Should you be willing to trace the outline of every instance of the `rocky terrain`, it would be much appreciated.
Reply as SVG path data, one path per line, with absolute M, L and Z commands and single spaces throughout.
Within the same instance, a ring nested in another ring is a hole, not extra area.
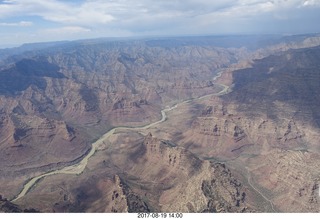
M 150 46 L 143 42 L 98 42 L 93 43 L 87 42 L 78 42 L 30 53 L 25 53 L 18 56 L 22 59 L 13 63 L 11 58 L 1 67 L 0 76 L 0 123 L 1 171 L 1 177 L 3 181 L 1 190 L 6 197 L 12 198 L 20 189 L 26 178 L 76 162 L 90 150 L 91 142 L 112 127 L 121 125 L 132 126 L 147 124 L 160 118 L 160 111 L 162 107 L 173 102 L 214 92 L 219 89 L 208 78 L 213 78 L 216 69 L 222 66 L 227 65 L 234 59 L 233 52 L 224 49 L 206 46 L 179 46 L 170 48 Z M 9 190 L 7 182 L 14 180 L 15 184 Z
M 16 202 L 23 206 L 31 206 L 51 211 L 67 212 L 74 211 L 103 212 L 148 212 L 153 211 L 176 212 L 251 212 L 255 197 L 242 183 L 235 178 L 232 173 L 225 165 L 201 160 L 184 148 L 154 137 L 150 134 L 143 137 L 137 134 L 117 133 L 105 145 L 117 143 L 118 147 L 106 147 L 99 150 L 85 172 L 79 177 L 72 176 L 65 179 L 63 183 L 54 176 L 47 177 L 31 192 Z M 40 198 L 49 195 L 56 198 L 45 199 Z M 127 141 L 134 142 L 134 145 L 128 146 Z M 35 201 L 31 204 L 27 201 L 31 199 Z
M 29 179 L 65 167 L 79 163 L 90 151 L 92 143 L 113 127 L 123 127 L 102 141 L 81 174 L 55 174 L 39 179 L 26 195 L 13 202 L 26 209 L 38 209 L 44 212 L 253 212 L 319 212 L 319 173 L 317 169 L 319 152 L 319 73 L 320 43 L 318 35 L 300 36 L 257 40 L 249 37 L 230 38 L 208 37 L 108 41 L 110 40 L 93 40 L 47 44 L 24 48 L 0 53 L 0 193 L 10 200 L 17 196 Z M 190 100 L 169 111 L 164 121 L 141 130 L 125 129 L 125 127 L 141 127 L 162 119 L 160 110 L 186 100 Z M 212 94 L 201 99 L 196 97 Z
M 318 98 L 319 86 L 319 47 L 292 50 L 254 61 L 249 68 L 229 72 L 229 69 L 219 80 L 231 85 L 232 91 L 220 97 L 213 97 L 203 100 L 196 105 L 185 106 L 181 111 L 186 114 L 190 113 L 194 116 L 185 117 L 173 114 L 175 126 L 182 123 L 182 127 L 171 129 L 172 134 L 167 134 L 164 130 L 168 127 L 159 128 L 158 135 L 168 137 L 185 146 L 191 151 L 204 159 L 223 162 L 246 178 L 245 183 L 253 190 L 257 191 L 273 211 L 294 212 L 319 212 L 319 179 L 320 173 L 318 168 L 319 144 L 320 140 L 317 108 L 320 102 Z
M 18 206 L 16 205 L 4 198 L 0 195 L 0 213 L 23 213 L 21 212 L 28 213 L 35 213 L 40 212 L 34 209 L 22 209 Z

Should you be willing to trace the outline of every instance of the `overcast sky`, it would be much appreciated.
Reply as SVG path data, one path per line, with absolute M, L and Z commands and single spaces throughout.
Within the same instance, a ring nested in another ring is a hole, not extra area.
M 53 41 L 103 37 L 116 37 L 174 35 L 204 35 L 227 34 L 267 34 L 271 33 L 290 34 L 311 33 L 320 32 L 320 0 L 67 0 L 0 0 L 0 47 L 15 45 L 31 42 Z

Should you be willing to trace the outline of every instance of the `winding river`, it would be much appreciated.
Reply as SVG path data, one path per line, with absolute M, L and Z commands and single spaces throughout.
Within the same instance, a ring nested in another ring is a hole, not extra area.
M 204 99 L 210 96 L 218 96 L 226 94 L 228 92 L 229 86 L 222 84 L 216 84 L 224 87 L 220 92 L 202 96 L 197 98 L 189 99 L 174 105 L 174 106 L 166 108 L 160 111 L 162 116 L 161 120 L 152 123 L 141 127 L 116 127 L 112 129 L 102 136 L 102 137 L 92 144 L 92 147 L 90 151 L 79 163 L 64 167 L 64 168 L 45 173 L 30 179 L 24 186 L 22 190 L 12 201 L 12 202 L 16 201 L 26 195 L 31 188 L 41 179 L 47 176 L 58 174 L 81 174 L 84 170 L 88 163 L 88 160 L 93 156 L 97 149 L 99 145 L 100 145 L 112 135 L 115 131 L 120 130 L 143 130 L 148 129 L 167 120 L 166 112 L 176 109 L 180 105 L 196 100 Z M 222 75 L 223 71 L 219 71 L 212 81 L 214 81 Z

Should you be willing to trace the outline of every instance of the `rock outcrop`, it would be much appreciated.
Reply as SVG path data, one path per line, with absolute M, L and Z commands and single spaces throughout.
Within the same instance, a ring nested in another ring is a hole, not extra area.
M 0 213 L 35 213 L 40 212 L 35 209 L 22 209 L 17 205 L 16 205 L 4 198 L 0 195 Z
M 247 207 L 245 202 L 246 200 L 246 192 L 244 188 L 241 183 L 236 179 L 235 179 L 230 170 L 226 168 L 224 164 L 217 163 L 212 165 L 213 169 L 213 179 L 208 181 L 203 181 L 201 189 L 208 200 L 207 208 L 203 212 L 251 212 L 254 210 Z

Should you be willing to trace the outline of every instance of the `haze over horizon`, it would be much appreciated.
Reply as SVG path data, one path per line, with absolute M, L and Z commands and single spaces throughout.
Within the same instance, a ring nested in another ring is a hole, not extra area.
M 207 0 L 167 1 L 136 0 L 132 1 L 124 0 L 72 0 L 68 1 L 50 0 L 0 0 L 0 48 L 15 46 L 26 43 L 107 37 L 132 37 L 155 36 L 196 35 L 241 34 L 291 34 L 314 33 L 320 32 L 320 27 L 317 23 L 320 19 L 320 0 L 225 0 L 211 1 Z

